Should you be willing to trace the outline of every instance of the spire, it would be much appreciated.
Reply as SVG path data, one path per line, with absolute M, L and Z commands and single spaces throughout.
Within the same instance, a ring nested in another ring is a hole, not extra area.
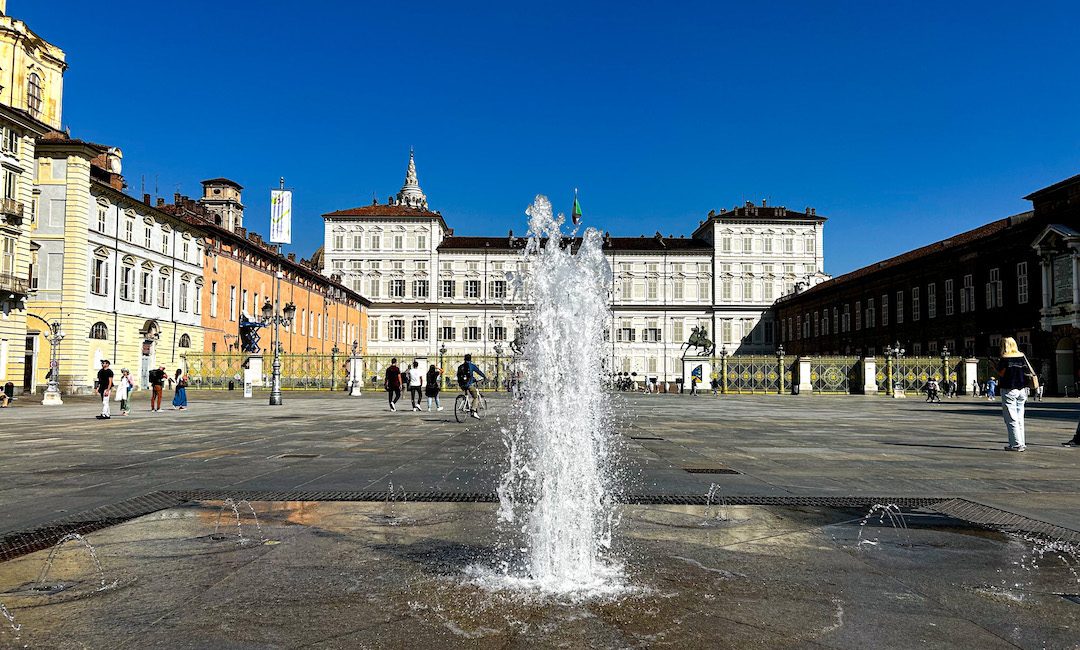
M 396 204 L 415 208 L 428 209 L 427 199 L 420 187 L 417 176 L 414 156 L 414 152 L 410 147 L 410 156 L 405 181 L 403 186 L 396 197 Z

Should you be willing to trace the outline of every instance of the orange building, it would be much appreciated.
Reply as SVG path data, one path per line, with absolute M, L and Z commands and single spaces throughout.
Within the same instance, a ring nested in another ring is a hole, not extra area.
M 248 233 L 242 225 L 243 211 L 239 185 L 227 179 L 203 180 L 204 196 L 197 201 L 176 193 L 172 205 L 164 205 L 164 199 L 158 199 L 159 208 L 203 230 L 207 243 L 202 290 L 202 322 L 204 329 L 204 352 L 210 354 L 236 354 L 241 352 L 239 335 L 241 320 L 260 321 L 263 305 L 268 301 L 284 306 L 288 303 L 295 305 L 296 313 L 291 326 L 280 329 L 281 351 L 286 354 L 330 354 L 336 348 L 341 355 L 352 352 L 354 343 L 358 354 L 366 351 L 367 315 L 368 301 L 336 279 L 322 275 L 317 265 L 305 259 L 297 260 L 295 254 L 282 255 L 278 246 L 265 241 L 258 233 Z M 264 351 L 272 351 L 272 328 L 259 329 L 259 347 Z M 280 271 L 280 281 L 275 277 Z

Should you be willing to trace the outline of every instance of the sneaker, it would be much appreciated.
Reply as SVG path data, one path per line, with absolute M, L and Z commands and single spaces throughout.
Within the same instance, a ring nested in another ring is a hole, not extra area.
M 1080 447 L 1080 442 L 1076 441 L 1078 440 L 1073 439 L 1062 443 L 1061 442 L 1062 446 L 1071 447 Z
M 422 410 L 419 406 L 414 406 L 413 409 L 413 411 L 417 411 L 418 412 Z
M 1004 447 L 1004 450 L 1009 451 L 1018 452 L 1022 452 L 1026 450 L 1026 446 L 1014 446 L 1010 445 Z
M 106 416 L 102 414 L 100 414 L 96 416 L 96 419 L 106 419 Z
M 439 406 L 438 408 L 437 406 L 437 411 L 443 411 L 444 409 L 443 407 Z
M 396 411 L 396 408 L 394 404 L 392 403 L 390 403 L 390 410 L 392 411 Z
M 480 419 L 480 418 L 479 414 L 475 411 L 474 410 L 471 414 L 471 415 L 473 418 Z

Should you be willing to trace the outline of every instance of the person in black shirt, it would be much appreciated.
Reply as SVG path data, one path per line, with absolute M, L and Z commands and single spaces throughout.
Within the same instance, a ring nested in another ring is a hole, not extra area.
M 401 370 L 397 365 L 397 358 L 392 358 L 390 366 L 386 369 L 384 385 L 388 395 L 389 406 L 391 411 L 396 411 L 396 402 L 401 398 L 402 384 Z
M 152 389 L 151 400 L 151 412 L 160 411 L 161 407 L 163 389 L 167 374 L 165 370 L 165 365 L 149 371 L 148 378 Z
M 1000 378 L 1000 389 L 1003 408 L 1003 416 L 1008 433 L 1008 444 L 1004 450 L 1022 452 L 1026 449 L 1024 418 L 1024 409 L 1027 396 L 1028 375 L 1030 371 L 1030 365 L 1024 355 L 1019 351 L 1015 339 L 1006 336 L 1001 343 L 1001 355 L 997 367 L 997 373 Z
M 110 362 L 107 360 L 101 360 L 102 369 L 98 371 L 97 378 L 98 382 L 97 391 L 102 399 L 102 413 L 96 419 L 110 419 L 110 399 L 113 382 L 114 373 L 110 368 Z

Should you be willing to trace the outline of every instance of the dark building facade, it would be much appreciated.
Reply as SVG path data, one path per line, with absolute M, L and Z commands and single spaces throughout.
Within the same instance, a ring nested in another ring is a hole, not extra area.
M 1014 215 L 837 277 L 809 289 L 783 298 L 774 305 L 781 341 L 788 352 L 800 355 L 881 355 L 887 346 L 899 342 L 910 356 L 940 355 L 945 347 L 952 356 L 997 357 L 1002 336 L 1014 336 L 1056 393 L 1076 382 L 1073 356 L 1080 339 L 1080 304 L 1077 256 L 1080 242 L 1080 175 L 1029 195 L 1034 210 Z M 1048 313 L 1062 318 L 1052 326 L 1047 320 Z

